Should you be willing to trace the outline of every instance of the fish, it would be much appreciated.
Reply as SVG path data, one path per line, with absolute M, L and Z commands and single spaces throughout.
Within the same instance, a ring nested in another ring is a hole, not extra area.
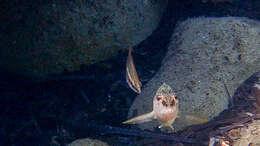
M 137 74 L 133 59 L 131 52 L 132 52 L 132 48 L 129 48 L 128 51 L 128 55 L 126 65 L 126 80 L 130 88 L 137 93 L 140 94 L 141 92 L 142 83 L 140 81 L 138 74 Z
M 123 124 L 138 124 L 151 121 L 155 119 L 159 121 L 160 123 L 159 127 L 157 128 L 168 127 L 172 129 L 173 129 L 172 125 L 177 117 L 178 115 L 178 103 L 179 103 L 178 99 L 176 95 L 173 91 L 171 87 L 165 83 L 163 83 L 158 89 L 154 96 L 153 101 L 153 109 L 151 112 L 147 113 L 141 115 L 130 119 L 123 122 Z

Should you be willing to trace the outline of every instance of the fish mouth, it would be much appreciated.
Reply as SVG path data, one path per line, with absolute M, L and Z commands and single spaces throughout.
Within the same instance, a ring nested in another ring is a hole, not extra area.
M 161 120 L 159 121 L 168 121 L 174 118 L 175 117 L 174 113 L 170 112 L 165 113 L 161 114 L 157 117 Z
M 136 91 L 139 95 L 141 92 L 141 88 L 135 88 L 135 93 Z
M 135 91 L 139 94 L 141 93 L 141 89 L 139 88 Z

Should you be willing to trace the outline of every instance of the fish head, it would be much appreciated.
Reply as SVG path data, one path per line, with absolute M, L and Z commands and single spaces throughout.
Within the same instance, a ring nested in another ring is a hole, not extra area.
M 173 91 L 171 87 L 165 83 L 163 83 L 157 91 L 153 100 L 153 106 L 154 110 L 162 110 L 162 108 L 164 109 L 175 110 L 177 108 L 178 104 L 179 103 L 178 98 L 174 92 Z

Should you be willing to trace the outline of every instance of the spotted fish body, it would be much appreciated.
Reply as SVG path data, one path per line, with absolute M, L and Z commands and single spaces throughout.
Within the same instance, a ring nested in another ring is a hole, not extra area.
M 159 128 L 164 127 L 168 127 L 172 128 L 172 125 L 176 118 L 178 114 L 178 101 L 177 97 L 173 91 L 170 86 L 165 83 L 163 83 L 157 91 L 154 97 L 153 102 L 153 111 L 150 112 L 130 119 L 122 123 L 127 124 L 135 124 L 142 123 L 150 121 L 154 119 L 157 119 L 160 123 L 161 124 L 159 127 Z
M 133 49 L 129 48 L 127 60 L 126 67 L 126 80 L 130 88 L 134 91 L 139 94 L 141 93 L 141 87 L 142 85 L 140 81 L 137 73 L 135 67 L 131 52 L 132 50 Z

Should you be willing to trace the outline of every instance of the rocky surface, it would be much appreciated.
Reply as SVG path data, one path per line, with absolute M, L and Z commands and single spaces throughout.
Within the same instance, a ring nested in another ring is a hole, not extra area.
M 260 127 L 260 107 L 257 103 L 257 94 L 254 93 L 260 92 L 260 89 L 256 89 L 255 86 L 258 85 L 260 78 L 260 71 L 258 71 L 252 75 L 239 86 L 236 90 L 233 96 L 233 102 L 232 106 L 228 109 L 223 111 L 219 116 L 209 122 L 202 124 L 198 125 L 194 125 L 183 131 L 182 135 L 188 135 L 201 140 L 199 145 L 205 145 L 205 143 L 210 143 L 206 145 L 231 145 L 238 146 L 255 145 L 259 145 L 260 141 L 260 135 L 259 137 Z M 207 141 L 202 142 L 204 138 Z
M 72 1 L 41 1 L 24 3 L 16 2 L 11 3 L 10 8 L 6 7 L 6 18 L 0 26 L 5 31 L 0 37 L 4 43 L 1 43 L 0 58 L 0 67 L 10 72 L 20 73 L 25 75 L 42 76 L 53 73 L 59 73 L 65 70 L 72 71 L 78 70 L 82 64 L 89 64 L 97 62 L 116 55 L 119 50 L 128 48 L 138 44 L 149 36 L 158 25 L 162 15 L 165 10 L 168 2 L 164 0 L 156 1 L 152 0 L 138 1 L 129 0 L 125 1 L 115 0 L 108 1 L 104 0 L 99 1 L 91 0 L 74 0 Z
M 243 128 L 232 129 L 229 133 L 227 138 L 228 138 L 231 140 L 229 141 L 233 141 L 232 145 L 237 146 L 244 146 L 248 145 L 259 146 L 260 144 L 260 134 L 259 136 L 260 130 L 260 120 L 256 120 L 246 126 L 242 127 Z M 232 143 L 230 142 L 229 142 L 227 143 Z M 224 140 L 223 141 L 224 143 Z
M 88 138 L 83 138 L 85 139 L 80 139 L 76 140 L 69 144 L 67 145 L 70 146 L 109 146 L 109 145 L 99 140 L 90 139 Z
M 243 82 L 240 86 L 235 92 L 233 97 L 234 99 L 234 105 L 239 105 L 237 106 L 232 106 L 234 107 L 229 114 L 236 111 L 236 115 L 228 116 L 226 117 L 238 117 L 245 114 L 242 113 L 247 113 L 248 115 L 246 116 L 250 116 L 254 117 L 254 119 L 243 126 L 236 128 L 226 132 L 224 137 L 225 141 L 229 141 L 229 143 L 233 143 L 231 145 L 239 146 L 250 145 L 256 145 L 256 146 L 260 144 L 260 134 L 259 136 L 260 130 L 260 107 L 258 103 L 259 94 L 256 93 L 260 93 L 260 88 L 255 88 L 259 85 L 260 77 L 260 71 L 254 73 L 250 78 Z M 239 103 L 243 103 L 244 104 L 239 104 Z M 232 126 L 236 124 L 231 125 Z
M 189 125 L 197 123 L 195 119 L 187 119 L 187 115 L 192 115 L 200 118 L 204 117 L 209 120 L 215 117 L 223 110 L 228 108 L 229 99 L 234 93 L 236 88 L 253 73 L 260 69 L 260 22 L 244 18 L 229 17 L 217 18 L 206 18 L 202 17 L 187 20 L 180 23 L 173 34 L 171 43 L 169 46 L 167 55 L 163 61 L 161 69 L 157 73 L 143 88 L 141 94 L 137 96 L 130 109 L 129 114 L 129 118 L 152 110 L 152 102 L 154 94 L 160 85 L 165 82 L 171 86 L 179 98 L 180 108 L 180 112 L 179 117 L 174 124 L 175 129 L 178 130 Z M 137 126 L 143 129 L 152 129 L 159 125 L 155 122 L 145 123 Z

